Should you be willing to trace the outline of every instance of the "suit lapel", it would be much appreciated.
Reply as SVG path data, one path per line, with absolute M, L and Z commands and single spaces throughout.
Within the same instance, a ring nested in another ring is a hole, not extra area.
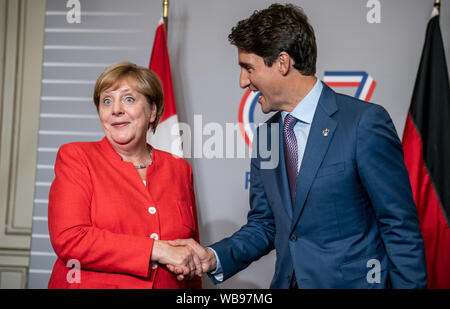
M 293 232 L 303 210 L 309 192 L 318 170 L 323 160 L 335 131 L 338 123 L 330 116 L 337 111 L 335 93 L 323 83 L 323 90 L 316 109 L 312 123 L 302 162 L 297 181 L 296 196 L 294 211 L 291 229 Z

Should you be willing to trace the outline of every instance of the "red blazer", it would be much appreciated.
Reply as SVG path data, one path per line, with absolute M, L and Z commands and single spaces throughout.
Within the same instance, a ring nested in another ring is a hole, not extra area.
M 192 171 L 190 165 L 184 160 L 162 151 L 153 148 L 152 163 L 147 169 L 146 187 L 131 162 L 123 162 L 105 137 L 101 142 L 81 142 L 65 144 L 59 150 L 55 165 L 55 178 L 50 189 L 48 217 L 50 240 L 58 258 L 54 266 L 48 288 L 201 288 L 201 279 L 197 277 L 193 280 L 180 282 L 163 265 L 151 264 L 150 260 L 154 239 L 169 240 L 180 238 L 193 238 L 199 240 Z M 70 259 L 77 259 L 81 266 L 80 283 L 69 283 L 66 276 L 70 270 L 66 265 Z

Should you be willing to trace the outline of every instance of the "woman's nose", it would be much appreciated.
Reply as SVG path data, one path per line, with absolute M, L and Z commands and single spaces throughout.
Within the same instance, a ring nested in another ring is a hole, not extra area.
M 121 99 L 114 99 L 112 105 L 112 114 L 115 115 L 119 115 L 123 114 L 123 106 L 120 100 Z

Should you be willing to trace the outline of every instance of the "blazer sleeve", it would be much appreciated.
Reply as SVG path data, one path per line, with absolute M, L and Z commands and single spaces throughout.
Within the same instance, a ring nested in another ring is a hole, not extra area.
M 55 252 L 64 263 L 71 259 L 79 260 L 82 268 L 105 272 L 122 273 L 145 277 L 150 276 L 150 259 L 154 240 L 150 238 L 113 233 L 105 229 L 101 229 L 93 226 L 90 217 L 91 202 L 93 191 L 89 170 L 84 153 L 74 144 L 66 144 L 61 147 L 57 155 L 55 166 L 55 178 L 50 189 L 49 198 L 48 220 L 50 239 Z
M 220 241 L 210 246 L 208 246 L 215 250 L 222 266 L 223 280 L 225 280 L 247 267 L 252 263 L 268 253 L 274 248 L 275 228 L 275 223 L 273 214 L 265 193 L 263 184 L 260 173 L 260 165 L 261 159 L 258 157 L 251 160 L 250 193 L 250 209 L 247 215 L 247 223 L 231 236 Z M 213 275 L 209 275 L 210 279 L 216 284 L 220 282 L 215 279 Z
M 357 131 L 357 142 L 356 159 L 360 178 L 370 198 L 386 251 L 390 262 L 389 275 L 393 288 L 426 288 L 427 280 L 424 245 L 419 225 L 416 206 L 414 202 L 408 174 L 404 161 L 402 146 L 389 115 L 383 107 L 373 104 L 361 117 Z
M 195 226 L 195 240 L 200 244 L 199 231 L 197 214 L 196 205 L 195 194 L 193 180 L 193 174 L 191 166 L 189 164 L 189 189 L 190 195 L 193 214 Z M 195 276 L 195 277 L 189 280 L 187 280 L 186 284 L 186 288 L 191 289 L 200 289 L 202 288 L 202 284 L 201 277 L 199 277 Z

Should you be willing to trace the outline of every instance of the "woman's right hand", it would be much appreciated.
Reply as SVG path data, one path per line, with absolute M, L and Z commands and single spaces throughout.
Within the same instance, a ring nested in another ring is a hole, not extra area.
M 155 240 L 154 243 L 151 256 L 151 261 L 166 265 L 172 265 L 176 270 L 175 272 L 178 274 L 182 274 L 186 277 L 191 279 L 195 275 L 201 276 L 202 272 L 202 267 L 201 262 L 197 255 L 186 246 L 172 246 L 165 241 Z

